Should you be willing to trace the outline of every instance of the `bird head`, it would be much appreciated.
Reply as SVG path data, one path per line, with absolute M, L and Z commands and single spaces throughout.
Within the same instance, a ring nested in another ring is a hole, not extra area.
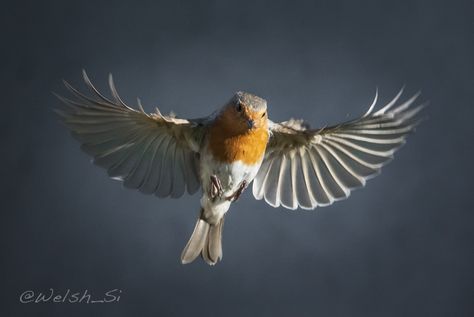
M 238 130 L 238 132 L 246 132 L 250 130 L 262 128 L 267 129 L 268 127 L 267 102 L 263 99 L 249 93 L 238 91 L 223 109 L 222 115 L 227 124 L 231 125 L 233 130 Z

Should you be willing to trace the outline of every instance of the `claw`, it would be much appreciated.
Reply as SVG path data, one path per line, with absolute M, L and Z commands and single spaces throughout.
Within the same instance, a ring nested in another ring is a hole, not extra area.
M 211 185 L 210 192 L 209 194 L 212 199 L 214 199 L 219 196 L 219 197 L 222 196 L 223 192 L 222 185 L 220 180 L 217 176 L 213 175 L 211 177 L 210 175 Z
M 226 197 L 227 200 L 233 202 L 239 199 L 241 195 L 246 188 L 247 187 L 247 183 L 244 179 L 239 186 L 235 193 L 234 193 L 230 196 Z

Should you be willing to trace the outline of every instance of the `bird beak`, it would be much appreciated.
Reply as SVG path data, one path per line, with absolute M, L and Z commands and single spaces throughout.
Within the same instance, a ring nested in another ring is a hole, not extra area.
M 247 122 L 249 129 L 252 129 L 255 125 L 255 124 L 254 120 L 250 119 L 251 120 L 247 120 Z

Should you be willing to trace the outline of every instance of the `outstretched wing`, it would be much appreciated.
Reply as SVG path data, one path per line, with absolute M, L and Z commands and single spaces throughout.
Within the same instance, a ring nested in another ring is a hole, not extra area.
M 73 136 L 81 143 L 81 147 L 85 152 L 93 157 L 93 162 L 107 170 L 109 176 L 123 181 L 125 187 L 139 190 L 144 193 L 149 194 L 155 193 L 158 197 L 181 197 L 186 189 L 191 194 L 196 192 L 200 188 L 200 184 L 197 170 L 198 157 L 197 152 L 203 132 L 203 126 L 199 120 L 191 121 L 162 115 L 157 108 L 156 113 L 146 114 L 138 99 L 139 110 L 131 108 L 124 103 L 117 93 L 111 74 L 109 78 L 109 84 L 112 96 L 112 100 L 104 96 L 93 86 L 85 72 L 83 72 L 84 81 L 92 93 L 93 97 L 82 94 L 66 82 L 64 84 L 72 94 L 73 100 L 57 96 L 67 106 L 57 110 L 65 125 L 71 130 Z
M 395 151 L 404 143 L 407 136 L 419 122 L 414 118 L 424 105 L 410 107 L 415 101 L 419 94 L 396 106 L 397 102 L 403 91 L 403 88 L 392 101 L 378 111 L 373 112 L 377 99 L 377 94 L 367 113 L 360 118 L 334 126 L 311 130 L 303 121 L 291 120 L 280 123 L 270 123 L 271 138 L 261 167 L 253 183 L 253 193 L 256 199 L 263 199 L 273 207 L 281 206 L 291 209 L 301 208 L 308 209 L 329 205 L 335 201 L 347 198 L 352 189 L 365 185 L 367 179 L 378 174 L 382 166 L 392 158 Z

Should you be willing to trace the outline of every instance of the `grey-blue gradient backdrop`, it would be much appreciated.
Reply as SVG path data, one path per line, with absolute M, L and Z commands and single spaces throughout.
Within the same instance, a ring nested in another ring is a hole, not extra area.
M 233 1 L 142 1 L 117 1 L 106 3 L 87 1 L 21 1 L 2 6 L 1 134 L 1 316 L 473 316 L 473 211 L 471 202 L 473 138 L 474 5 L 472 1 Z M 93 164 L 57 120 L 51 109 L 59 105 L 51 92 L 65 92 L 61 84 L 62 77 L 81 88 L 80 69 L 85 68 L 99 88 L 105 88 L 107 73 L 113 72 L 120 94 L 133 105 L 138 95 L 149 112 L 156 106 L 185 117 L 202 117 L 223 104 L 237 90 L 247 90 L 268 99 L 271 119 L 278 121 L 301 116 L 316 127 L 359 116 L 367 109 L 378 86 L 382 102 L 392 98 L 403 84 L 410 95 L 420 89 L 431 105 L 425 112 L 427 119 L 383 172 L 347 200 L 309 212 L 274 209 L 246 193 L 228 214 L 224 234 L 224 260 L 213 268 L 198 262 L 182 267 L 179 255 L 193 228 L 198 209 L 199 195 L 177 199 L 161 199 L 125 189 Z M 46 291 L 52 288 L 57 292 L 88 290 L 95 295 L 117 287 L 123 291 L 119 304 L 19 304 L 19 294 L 25 290 Z

